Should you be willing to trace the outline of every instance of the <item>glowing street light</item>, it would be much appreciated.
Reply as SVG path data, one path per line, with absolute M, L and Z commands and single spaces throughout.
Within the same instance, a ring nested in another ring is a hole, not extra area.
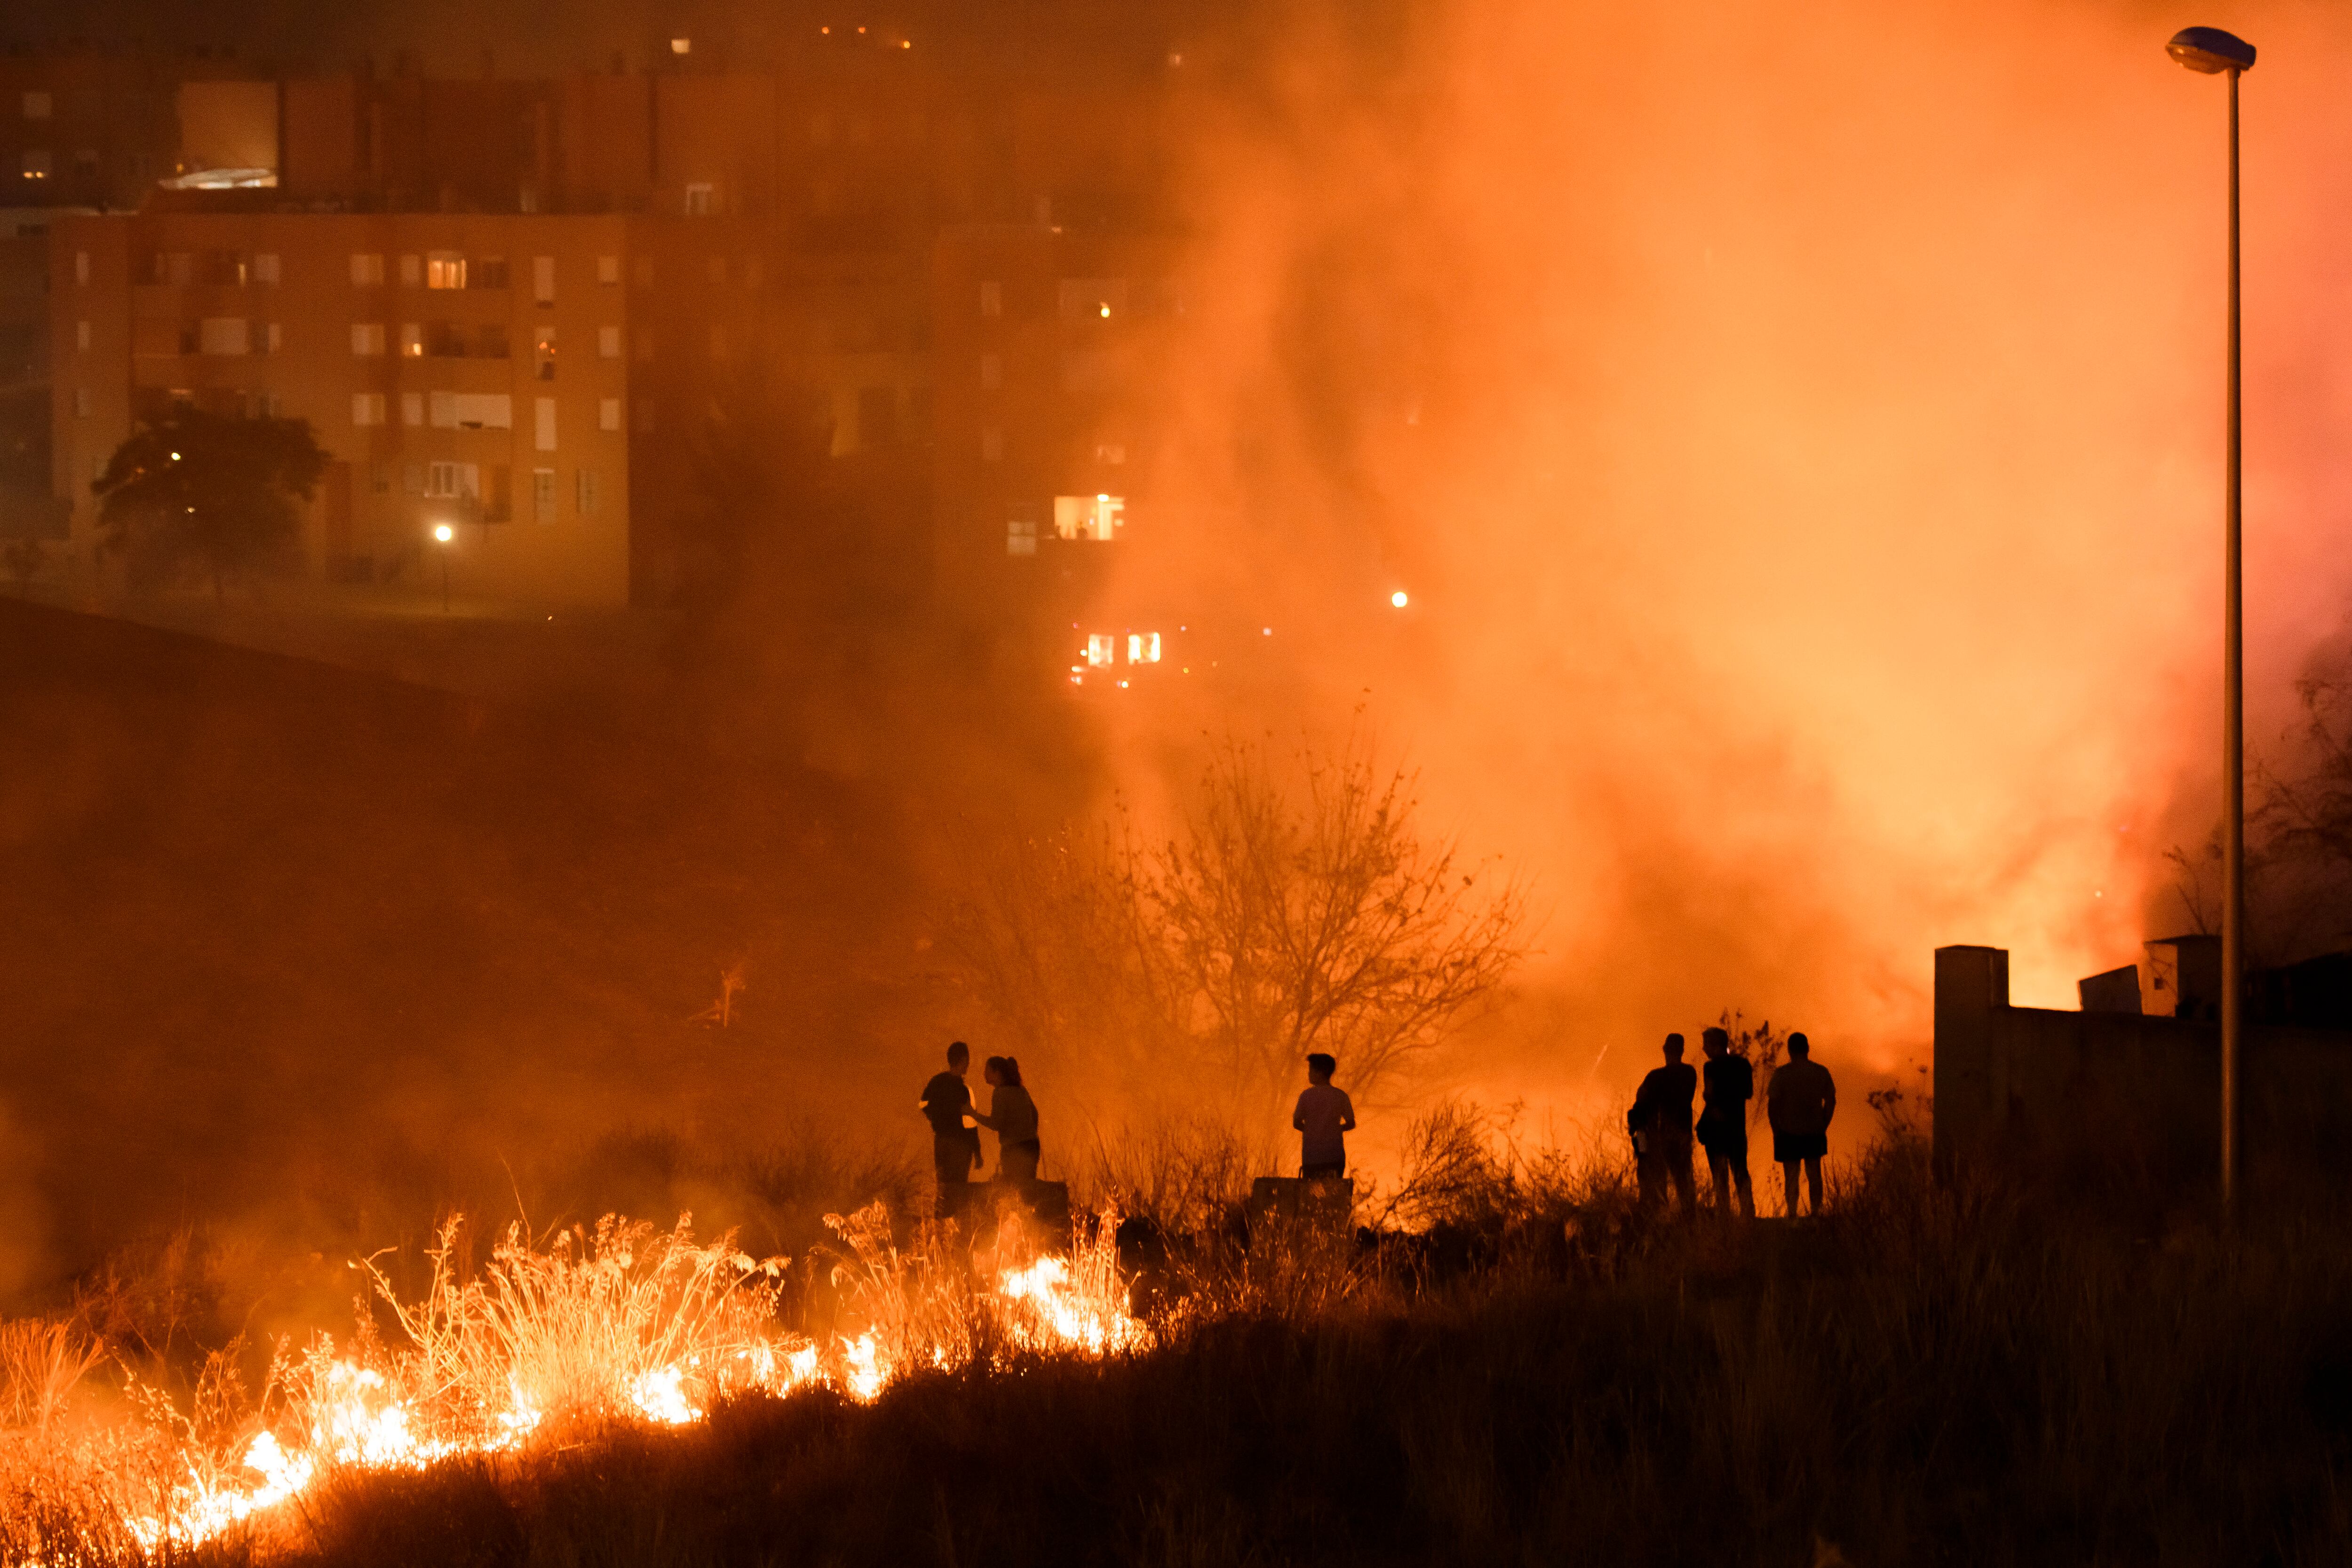
M 1401 610 L 1407 608 L 1410 601 L 1408 593 L 1401 589 L 1394 591 L 1390 597 L 1390 602 L 1393 608 Z
M 446 616 L 450 611 L 449 549 L 455 537 L 455 528 L 449 524 L 445 522 L 435 525 L 431 535 L 439 547 L 444 590 L 444 611 Z
M 2242 519 L 2241 497 L 2239 77 L 2253 66 L 2256 51 L 2252 45 L 2220 28 L 2192 26 L 2177 33 L 2167 44 L 2167 52 L 2182 66 L 2201 74 L 2223 74 L 2228 78 L 2227 323 L 2225 417 L 2225 558 L 2223 803 L 2224 892 L 2221 1014 L 2221 1187 L 2225 1214 L 2234 1211 L 2238 1154 L 2239 1075 L 2243 975 L 2243 802 Z

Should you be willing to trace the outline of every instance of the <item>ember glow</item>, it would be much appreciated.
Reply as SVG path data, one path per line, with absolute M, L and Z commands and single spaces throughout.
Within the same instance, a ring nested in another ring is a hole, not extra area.
M 339 1471 L 419 1470 L 449 1458 L 517 1452 L 551 1433 L 615 1421 L 680 1427 L 704 1418 L 716 1400 L 753 1392 L 780 1396 L 818 1388 L 869 1402 L 906 1374 L 965 1366 L 982 1339 L 1013 1354 L 1097 1357 L 1149 1349 L 1150 1331 L 1129 1314 L 1115 1257 L 1116 1214 L 1083 1218 L 1067 1253 L 1038 1252 L 1018 1218 L 1007 1218 L 967 1265 L 946 1237 L 925 1230 L 907 1253 L 888 1247 L 888 1218 L 877 1207 L 834 1222 L 845 1247 L 835 1273 L 847 1315 L 870 1317 L 874 1326 L 819 1342 L 782 1329 L 775 1318 L 785 1260 L 753 1260 L 726 1239 L 698 1246 L 684 1219 L 668 1233 L 612 1218 L 535 1247 L 511 1230 L 478 1278 L 460 1278 L 456 1259 L 463 1221 L 443 1227 L 425 1298 L 402 1301 L 383 1272 L 368 1265 L 380 1305 L 401 1327 L 394 1343 L 364 1330 L 352 1343 L 318 1331 L 298 1354 L 282 1349 L 258 1410 L 223 1451 L 155 1392 L 132 1381 L 127 1409 L 68 1435 L 63 1418 L 9 1430 L 0 1456 L 0 1492 L 47 1502 L 45 1493 L 92 1499 L 142 1547 L 196 1545 L 246 1523 L 266 1529 L 273 1511 Z

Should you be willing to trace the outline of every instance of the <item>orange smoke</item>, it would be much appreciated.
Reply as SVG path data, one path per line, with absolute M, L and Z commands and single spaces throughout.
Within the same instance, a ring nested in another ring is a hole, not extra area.
M 1250 725 L 1338 727 L 1355 704 L 1423 770 L 1427 811 L 1534 874 L 1549 912 L 1523 1004 L 1493 1040 L 1496 1071 L 1540 1096 L 1645 1061 L 1664 1029 L 1694 1030 L 1727 1004 L 1812 1031 L 1829 1060 L 1888 1069 L 1926 1051 L 1931 948 L 1951 941 L 2009 946 L 2019 1000 L 2071 1007 L 2075 977 L 2138 958 L 2138 942 L 2180 922 L 2160 857 L 2208 831 L 2218 768 L 2222 89 L 2169 63 L 2161 46 L 2182 19 L 2232 26 L 2263 50 L 2246 88 L 2251 735 L 2280 730 L 2292 676 L 2340 616 L 2347 568 L 2326 531 L 2343 479 L 2324 439 L 2348 392 L 2324 350 L 2347 336 L 2352 293 L 2335 276 L 2351 123 L 2352 24 L 2304 7 L 2224 5 L 2180 18 L 2130 5 L 1775 5 L 1743 0 L 1671 9 L 1463 0 L 1377 40 L 1336 22 L 1269 46 L 1258 93 L 1204 139 L 1199 325 L 1181 448 L 1160 475 L 1164 514 L 1203 520 L 1138 556 L 1157 582 L 1263 607 L 1314 698 L 1233 716 Z

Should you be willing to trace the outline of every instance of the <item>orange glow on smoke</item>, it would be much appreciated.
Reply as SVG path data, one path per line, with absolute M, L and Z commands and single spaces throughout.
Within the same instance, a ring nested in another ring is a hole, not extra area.
M 1287 113 L 1228 122 L 1207 141 L 1196 274 L 1217 283 L 1159 508 L 1237 521 L 1148 568 L 1171 592 L 1256 593 L 1328 730 L 1356 706 L 1423 770 L 1427 811 L 1535 875 L 1547 916 L 1526 995 L 1486 1043 L 1523 1088 L 1580 1084 L 1612 1040 L 1612 1077 L 1727 1006 L 1808 1030 L 1832 1061 L 1924 1059 L 1932 947 L 1958 941 L 2011 946 L 2018 999 L 2071 1007 L 2076 977 L 2141 958 L 2138 943 L 2180 922 L 2162 853 L 2209 831 L 2218 773 L 2222 99 L 2164 56 L 2172 22 L 2131 5 L 1785 6 L 1727 0 L 1687 16 L 1634 8 L 1476 0 L 1431 10 L 1403 43 L 1295 50 L 1274 89 Z M 2263 49 L 2246 91 L 2251 735 L 2276 735 L 2301 659 L 2341 622 L 2348 559 L 2328 541 L 2348 483 L 2322 431 L 2352 405 L 2352 298 L 2332 281 L 2352 126 L 2352 16 L 2244 5 L 2221 18 Z M 1407 570 L 1429 606 L 1396 641 L 1369 637 L 1324 564 L 1374 557 Z M 1301 706 L 1287 695 L 1239 727 L 1297 729 Z

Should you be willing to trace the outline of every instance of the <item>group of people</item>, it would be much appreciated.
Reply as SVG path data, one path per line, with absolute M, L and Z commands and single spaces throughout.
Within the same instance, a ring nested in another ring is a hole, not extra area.
M 1664 1064 L 1644 1077 L 1626 1120 L 1634 1145 L 1641 1202 L 1653 1209 L 1663 1202 L 1670 1182 L 1684 1213 L 1696 1209 L 1693 1140 L 1706 1151 L 1712 1186 L 1711 1206 L 1720 1213 L 1756 1216 L 1748 1163 L 1749 1104 L 1755 1094 L 1753 1065 L 1730 1050 L 1727 1030 L 1710 1027 L 1702 1033 L 1703 1071 L 1684 1061 L 1685 1037 L 1670 1032 L 1663 1044 Z M 1766 1115 L 1773 1135 L 1773 1156 L 1784 1172 L 1784 1213 L 1793 1217 L 1798 1211 L 1800 1172 L 1804 1178 L 1811 1213 L 1819 1214 L 1822 1200 L 1822 1160 L 1836 1103 L 1835 1083 L 1827 1069 L 1811 1060 L 1808 1036 L 1794 1032 L 1787 1038 L 1788 1059 L 1770 1074 L 1766 1092 Z M 1694 1098 L 1701 1107 L 1694 1128 Z
M 989 1056 L 983 1065 L 984 1082 L 993 1089 L 988 1112 L 978 1111 L 967 1081 L 971 1060 L 969 1045 L 960 1040 L 951 1043 L 947 1051 L 947 1070 L 935 1075 L 926 1085 L 918 1105 L 933 1130 L 935 1173 L 939 1185 L 938 1212 L 942 1218 L 956 1211 L 961 1190 L 971 1180 L 983 1157 L 978 1130 L 983 1126 L 997 1134 L 1000 1178 L 1017 1183 L 1035 1182 L 1041 1153 L 1038 1111 L 1023 1081 L 1017 1059 L 1010 1056 Z
M 1715 1209 L 1755 1218 L 1755 1205 L 1748 1164 L 1749 1105 L 1755 1095 L 1754 1070 L 1748 1059 L 1732 1051 L 1727 1030 L 1710 1027 L 1702 1033 L 1703 1071 L 1684 1061 L 1685 1036 L 1670 1032 L 1664 1042 L 1664 1064 L 1643 1078 L 1626 1120 L 1634 1145 L 1640 1198 L 1645 1208 L 1662 1205 L 1670 1184 L 1684 1213 L 1697 1209 L 1693 1143 L 1706 1149 Z M 960 1212 L 964 1189 L 982 1163 L 980 1128 L 997 1134 L 999 1179 L 1022 1186 L 1036 1181 L 1041 1151 L 1038 1113 L 1013 1056 L 987 1057 L 982 1073 L 992 1092 L 987 1112 L 978 1110 L 967 1081 L 971 1061 L 969 1045 L 955 1040 L 947 1051 L 947 1068 L 928 1082 L 918 1104 L 932 1129 L 940 1217 Z M 1783 1166 L 1785 1213 L 1797 1214 L 1801 1171 L 1811 1213 L 1819 1214 L 1822 1200 L 1822 1162 L 1837 1098 L 1832 1074 L 1811 1058 L 1808 1036 L 1794 1032 L 1787 1040 L 1788 1059 L 1769 1075 L 1765 1098 L 1775 1160 Z M 1306 1057 L 1308 1082 L 1296 1104 L 1292 1124 L 1301 1136 L 1299 1175 L 1307 1179 L 1343 1178 L 1347 1169 L 1345 1136 L 1357 1126 L 1351 1101 L 1333 1084 L 1335 1057 L 1318 1051 Z
M 932 1130 L 938 1215 L 943 1218 L 961 1211 L 963 1194 L 983 1162 L 979 1129 L 994 1131 L 998 1140 L 998 1178 L 1019 1186 L 1035 1182 L 1042 1151 L 1037 1108 L 1023 1081 L 1016 1057 L 989 1056 L 983 1065 L 984 1082 L 993 1089 L 988 1112 L 978 1110 L 967 1081 L 971 1059 L 968 1044 L 958 1040 L 948 1047 L 945 1070 L 928 1081 L 918 1105 Z M 1332 1055 L 1318 1052 L 1306 1057 L 1309 1082 L 1294 1109 L 1293 1127 L 1301 1134 L 1301 1177 L 1343 1178 L 1347 1166 L 1345 1134 L 1357 1125 L 1349 1096 L 1331 1083 L 1338 1064 Z

